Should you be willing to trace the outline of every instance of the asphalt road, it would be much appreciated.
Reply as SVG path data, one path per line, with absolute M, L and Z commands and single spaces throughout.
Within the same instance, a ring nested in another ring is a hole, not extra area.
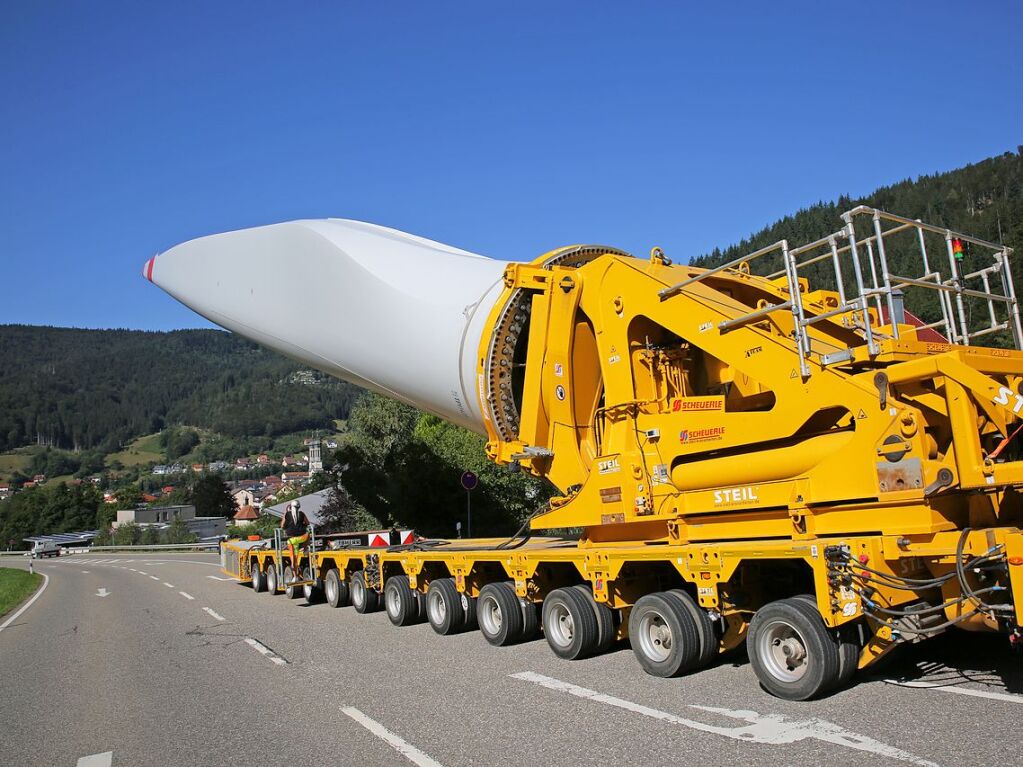
M 694 675 L 669 681 L 644 675 L 628 647 L 577 663 L 558 660 L 542 640 L 507 648 L 491 648 L 477 632 L 448 637 L 437 636 L 427 624 L 395 629 L 383 612 L 367 615 L 260 594 L 221 577 L 214 555 L 76 555 L 35 563 L 49 579 L 41 597 L 0 632 L 0 765 L 80 766 L 299 764 L 306 765 L 512 765 L 792 765 L 1005 764 L 1015 760 L 1020 742 L 1018 721 L 1023 712 L 1023 668 L 999 638 L 959 634 L 908 648 L 879 671 L 824 699 L 803 704 L 778 700 L 760 690 L 744 657 L 730 658 Z M 0 566 L 28 566 L 5 557 Z

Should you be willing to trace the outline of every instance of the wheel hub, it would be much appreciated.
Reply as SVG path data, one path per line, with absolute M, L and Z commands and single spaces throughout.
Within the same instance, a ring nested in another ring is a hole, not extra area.
M 802 678 L 806 671 L 809 659 L 805 641 L 793 626 L 781 621 L 777 621 L 761 629 L 759 644 L 761 650 L 760 654 L 766 668 L 772 676 L 784 682 L 795 682 Z

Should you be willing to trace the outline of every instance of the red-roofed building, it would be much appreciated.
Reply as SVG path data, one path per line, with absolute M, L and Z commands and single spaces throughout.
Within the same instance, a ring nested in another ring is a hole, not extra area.
M 246 505 L 239 509 L 239 511 L 233 516 L 233 523 L 239 527 L 251 525 L 258 520 L 259 515 L 253 507 Z

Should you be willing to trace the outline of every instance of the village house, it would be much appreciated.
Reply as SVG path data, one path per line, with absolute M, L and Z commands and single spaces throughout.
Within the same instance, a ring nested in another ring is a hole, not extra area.
M 293 472 L 286 472 L 282 473 L 281 478 L 282 482 L 301 482 L 309 479 L 309 472 L 305 471 L 295 471 Z
M 257 464 L 262 465 L 268 465 L 270 462 L 269 456 L 266 454 L 261 454 L 257 456 Z
M 259 519 L 259 515 L 256 509 L 252 505 L 247 505 L 240 508 L 233 518 L 233 524 L 238 527 L 246 527 L 250 526 Z

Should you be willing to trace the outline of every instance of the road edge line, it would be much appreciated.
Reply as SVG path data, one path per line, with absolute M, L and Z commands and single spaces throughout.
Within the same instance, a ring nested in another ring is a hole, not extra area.
M 14 622 L 19 617 L 39 598 L 48 586 L 49 578 L 46 573 L 40 573 L 43 577 L 43 583 L 35 593 L 19 608 L 0 624 L 0 633 Z

